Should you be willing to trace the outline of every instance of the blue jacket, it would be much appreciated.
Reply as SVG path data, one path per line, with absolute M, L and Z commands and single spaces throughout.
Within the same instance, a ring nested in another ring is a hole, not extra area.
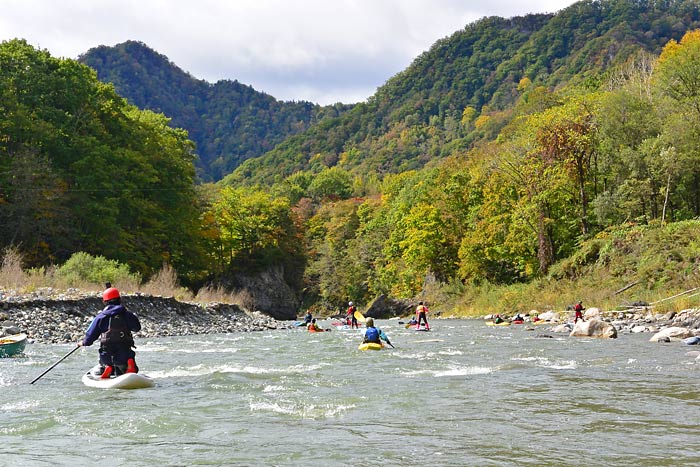
M 93 320 L 87 330 L 83 342 L 83 346 L 89 346 L 100 338 L 101 334 L 108 330 L 110 318 L 119 312 L 124 311 L 126 324 L 131 332 L 137 332 L 141 329 L 141 325 L 136 315 L 125 309 L 123 305 L 118 304 L 116 305 L 107 305 Z
M 380 341 L 380 335 L 381 331 L 374 327 L 368 327 L 365 332 L 364 341 L 365 342 L 374 342 L 379 343 Z

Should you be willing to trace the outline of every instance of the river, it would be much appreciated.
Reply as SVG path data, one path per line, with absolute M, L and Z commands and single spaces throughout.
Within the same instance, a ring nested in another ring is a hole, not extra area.
M 391 320 L 378 322 L 396 348 L 364 352 L 357 350 L 361 334 L 350 330 L 311 334 L 302 329 L 263 332 L 137 339 L 137 360 L 143 373 L 156 378 L 155 388 L 127 391 L 90 389 L 81 384 L 79 376 L 96 362 L 96 347 L 80 349 L 31 386 L 29 382 L 72 349 L 70 345 L 28 344 L 24 357 L 0 359 L 0 459 L 3 466 L 99 465 L 104 466 L 181 466 L 206 465 L 272 466 L 696 466 L 700 461 L 700 364 L 685 354 L 690 348 L 679 343 L 664 344 L 648 343 L 649 335 L 627 334 L 610 341 L 549 334 L 546 328 L 529 331 L 523 326 L 488 327 L 478 320 L 433 320 L 432 332 L 415 332 Z

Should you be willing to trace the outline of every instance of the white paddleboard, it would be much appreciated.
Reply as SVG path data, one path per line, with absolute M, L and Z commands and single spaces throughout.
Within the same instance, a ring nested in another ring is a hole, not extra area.
M 116 377 L 104 379 L 94 376 L 89 372 L 82 376 L 82 383 L 89 387 L 104 389 L 136 389 L 153 387 L 155 383 L 153 379 L 145 375 L 138 373 L 127 373 Z

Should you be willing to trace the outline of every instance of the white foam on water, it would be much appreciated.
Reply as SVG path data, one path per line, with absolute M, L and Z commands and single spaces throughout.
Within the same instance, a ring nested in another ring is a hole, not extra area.
M 228 347 L 200 348 L 178 348 L 176 352 L 184 354 L 209 353 L 237 353 L 240 349 L 236 347 Z M 172 352 L 173 348 L 170 346 L 139 346 L 136 351 L 145 353 L 150 352 L 154 353 L 157 352 Z
M 263 391 L 264 393 L 279 392 L 283 391 L 286 389 L 282 386 L 273 385 L 269 385 L 264 387 Z
M 202 353 L 235 353 L 239 351 L 241 349 L 237 348 L 217 348 L 213 349 L 209 349 L 201 350 Z
M 492 373 L 494 370 L 489 367 L 455 367 L 443 370 L 419 370 L 404 372 L 403 375 L 409 377 L 423 375 L 431 375 L 435 377 L 451 377 L 458 376 L 479 375 Z
M 277 414 L 290 415 L 307 419 L 330 418 L 338 416 L 346 412 L 354 407 L 354 405 L 324 406 L 318 406 L 313 404 L 307 405 L 302 405 L 292 402 L 286 402 L 254 401 L 250 401 L 250 410 L 253 412 L 271 412 Z
M 578 365 L 575 360 L 571 360 L 567 361 L 558 361 L 544 366 L 554 369 L 574 369 L 578 368 Z
M 534 362 L 536 366 L 541 367 L 555 369 L 575 369 L 579 367 L 575 360 L 559 360 L 553 361 L 546 357 L 515 357 L 511 359 L 514 361 L 530 362 Z
M 488 374 L 492 373 L 492 369 L 488 367 L 462 367 L 460 368 L 454 368 L 446 370 L 440 371 L 435 371 L 434 374 L 437 377 L 462 376 Z
M 0 412 L 23 411 L 29 410 L 38 407 L 41 403 L 37 400 L 27 400 L 25 401 L 21 401 L 0 405 Z
M 149 371 L 149 376 L 156 378 L 183 377 L 184 376 L 201 376 L 217 372 L 222 373 L 262 374 L 295 373 L 308 372 L 306 371 L 320 369 L 323 365 L 318 364 L 314 365 L 297 365 L 286 368 L 265 368 L 253 366 L 237 366 L 229 365 L 207 366 L 201 364 L 190 367 L 177 367 L 170 370 L 162 371 Z

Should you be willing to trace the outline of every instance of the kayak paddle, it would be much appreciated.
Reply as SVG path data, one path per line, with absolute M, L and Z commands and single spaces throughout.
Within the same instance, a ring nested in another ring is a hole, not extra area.
M 68 353 L 41 374 L 32 381 L 31 380 L 30 384 L 33 384 L 46 374 L 69 356 L 74 352 L 81 347 L 77 344 L 75 348 L 74 348 Z

